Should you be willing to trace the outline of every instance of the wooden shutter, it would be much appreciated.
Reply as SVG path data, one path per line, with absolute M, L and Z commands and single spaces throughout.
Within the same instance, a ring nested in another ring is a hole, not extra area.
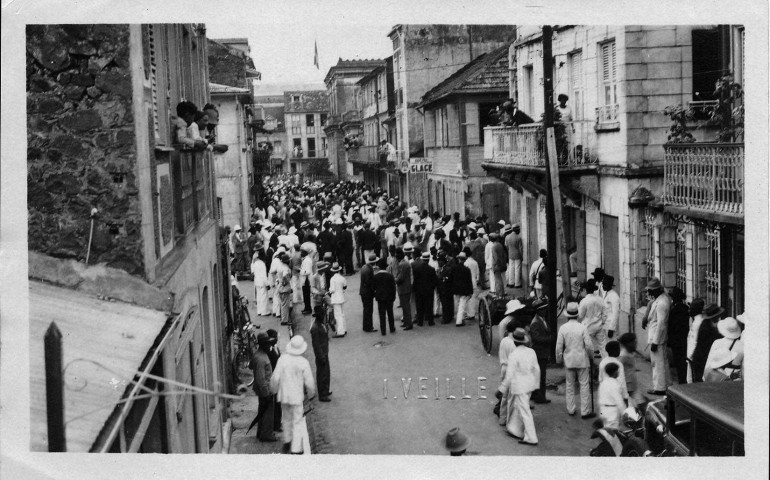
M 460 119 L 457 104 L 448 104 L 447 109 L 448 142 L 448 146 L 460 146 Z
M 465 113 L 464 126 L 466 134 L 466 145 L 478 145 L 481 143 L 480 138 L 480 131 L 479 126 L 480 120 L 479 115 L 478 104 L 474 102 L 467 102 L 465 105 Z
M 676 266 L 676 225 L 664 225 L 661 229 L 661 237 L 660 241 L 661 247 L 661 282 L 667 287 L 672 287 L 676 285 L 676 275 L 677 271 Z
M 165 36 L 164 27 L 160 25 L 147 25 L 148 40 L 149 78 L 151 87 L 153 128 L 156 145 L 170 145 L 170 120 L 171 112 L 169 108 L 168 89 L 168 77 L 167 40 Z
M 435 112 L 432 110 L 426 110 L 424 117 L 424 137 L 425 147 L 432 147 L 436 146 L 435 125 L 436 122 L 435 117 Z

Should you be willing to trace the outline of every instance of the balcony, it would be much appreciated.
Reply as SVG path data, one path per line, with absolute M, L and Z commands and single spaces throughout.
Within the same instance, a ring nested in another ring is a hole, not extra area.
M 611 104 L 595 108 L 596 118 L 595 130 L 600 132 L 603 131 L 615 131 L 619 130 L 620 125 L 618 117 L 619 105 L 617 104 Z
M 348 152 L 348 157 L 350 162 L 356 163 L 369 166 L 379 166 L 379 149 L 375 146 L 361 146 L 356 149 L 350 149 Z
M 743 143 L 689 143 L 665 145 L 664 170 L 664 202 L 666 209 L 676 213 L 731 223 L 742 223 L 744 212 L 744 166 L 745 152 Z
M 514 168 L 535 169 L 545 167 L 545 138 L 541 122 L 513 127 L 485 127 L 485 142 L 484 163 L 489 166 Z M 576 121 L 555 124 L 556 136 L 556 143 L 558 162 L 560 166 L 576 168 L 590 166 L 598 164 L 595 134 L 592 121 Z

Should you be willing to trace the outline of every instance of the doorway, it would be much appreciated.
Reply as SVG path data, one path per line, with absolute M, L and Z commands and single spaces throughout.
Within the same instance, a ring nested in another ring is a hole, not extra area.
M 607 275 L 612 275 L 615 279 L 615 289 L 620 294 L 622 283 L 620 276 L 619 259 L 619 250 L 618 217 L 609 215 L 601 214 L 602 254 L 602 267 Z

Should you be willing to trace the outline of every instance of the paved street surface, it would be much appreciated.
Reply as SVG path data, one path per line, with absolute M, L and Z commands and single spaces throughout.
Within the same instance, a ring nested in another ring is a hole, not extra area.
M 395 335 L 363 332 L 361 320 L 362 307 L 358 293 L 359 274 L 349 276 L 345 310 L 348 332 L 346 338 L 330 338 L 330 352 L 332 403 L 316 402 L 310 425 L 314 453 L 353 454 L 447 455 L 442 444 L 445 433 L 456 425 L 471 438 L 468 455 L 563 455 L 586 456 L 597 441 L 590 439 L 592 421 L 566 415 L 563 368 L 553 367 L 548 370 L 550 405 L 536 405 L 533 414 L 539 440 L 538 447 L 520 445 L 498 423 L 498 419 L 492 412 L 499 375 L 496 336 L 492 356 L 482 349 L 477 322 L 458 329 L 454 324 L 416 327 L 411 332 L 399 329 L 400 309 L 395 307 L 397 330 Z M 275 453 L 280 451 L 281 443 L 261 443 L 256 441 L 253 429 L 246 438 L 245 429 L 256 414 L 257 402 L 252 392 L 249 397 L 232 405 L 234 431 L 230 453 Z M 278 318 L 257 317 L 252 309 L 253 322 L 261 324 L 261 332 L 273 327 L 281 333 L 280 343 L 283 347 L 287 341 L 287 328 L 279 326 Z M 638 359 L 640 386 L 649 384 L 649 363 Z M 310 315 L 301 318 L 300 333 L 309 341 Z M 477 377 L 485 377 L 486 395 L 486 399 L 479 398 Z M 252 302 L 252 282 L 241 281 L 240 288 Z M 418 399 L 419 377 L 426 377 L 424 394 L 429 399 Z M 471 399 L 462 399 L 461 385 L 465 377 L 465 393 Z M 315 368 L 311 346 L 306 355 Z M 435 380 L 439 378 L 439 400 L 435 393 Z M 449 394 L 455 396 L 454 400 L 447 399 L 447 378 L 449 378 Z M 387 379 L 388 396 L 384 398 L 384 379 Z M 374 325 L 379 325 L 375 304 Z M 403 392 L 409 386 L 406 399 Z

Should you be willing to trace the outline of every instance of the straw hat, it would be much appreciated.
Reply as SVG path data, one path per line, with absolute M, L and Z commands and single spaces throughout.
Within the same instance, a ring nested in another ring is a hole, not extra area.
M 466 450 L 470 442 L 469 438 L 465 434 L 460 431 L 459 427 L 455 427 L 450 429 L 445 438 L 445 448 L 451 452 L 460 452 Z
M 342 269 L 338 262 L 334 262 L 330 270 L 330 272 L 335 273 L 341 271 Z
M 430 260 L 431 256 L 430 252 L 426 251 L 421 254 L 421 259 L 426 260 Z
M 566 308 L 566 315 L 568 319 L 576 319 L 578 316 L 578 304 L 575 302 L 569 302 Z
M 662 285 L 660 281 L 657 277 L 654 277 L 650 280 L 649 280 L 645 289 L 648 290 L 654 290 L 662 288 Z M 597 271 L 602 270 L 597 268 L 592 275 L 596 275 Z M 603 269 L 602 272 L 603 274 Z
M 378 255 L 372 254 L 368 256 L 367 263 L 370 264 L 374 264 L 378 262 L 379 261 L 379 257 L 376 256 Z
M 330 264 L 327 262 L 323 261 L 319 261 L 316 265 L 317 272 L 321 272 L 324 271 L 329 268 Z
M 307 348 L 307 343 L 301 335 L 295 335 L 286 346 L 286 353 L 292 355 L 298 356 L 303 354 Z
M 525 344 L 525 345 L 530 343 L 530 339 L 528 334 L 527 334 L 525 329 L 519 327 L 513 331 L 512 338 L 515 344 Z
M 742 333 L 739 325 L 736 319 L 731 317 L 727 317 L 717 323 L 717 328 L 720 334 L 724 337 L 731 340 L 740 338 Z

